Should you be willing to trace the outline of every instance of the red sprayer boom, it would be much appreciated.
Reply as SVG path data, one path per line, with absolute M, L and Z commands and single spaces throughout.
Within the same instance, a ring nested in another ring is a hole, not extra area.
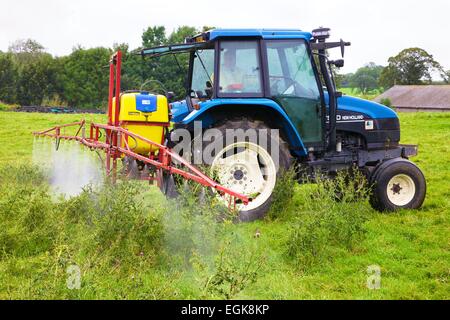
M 109 93 L 108 104 L 108 125 L 92 123 L 89 126 L 89 133 L 86 134 L 86 124 L 84 120 L 74 123 L 56 126 L 48 130 L 32 133 L 36 136 L 44 136 L 56 139 L 57 146 L 60 140 L 74 140 L 92 149 L 103 149 L 106 154 L 106 174 L 115 183 L 117 176 L 117 160 L 126 156 L 154 168 L 155 176 L 145 178 L 149 180 L 156 180 L 161 187 L 163 172 L 179 175 L 185 179 L 192 180 L 204 186 L 214 189 L 222 196 L 228 195 L 229 207 L 235 207 L 237 199 L 246 205 L 250 201 L 247 196 L 235 192 L 217 183 L 176 153 L 163 144 L 164 138 L 164 133 L 160 142 L 156 142 L 136 133 L 132 132 L 133 121 L 120 121 L 121 99 L 120 87 L 121 77 L 121 52 L 119 51 L 112 56 L 110 63 Z M 150 150 L 147 154 L 138 153 L 129 146 L 128 142 L 131 137 L 135 146 L 139 144 L 141 149 Z M 164 127 L 165 131 L 170 124 L 166 122 L 146 122 L 145 126 Z M 60 132 L 67 127 L 78 127 L 76 135 L 65 135 Z M 178 166 L 174 165 L 173 160 L 177 161 Z

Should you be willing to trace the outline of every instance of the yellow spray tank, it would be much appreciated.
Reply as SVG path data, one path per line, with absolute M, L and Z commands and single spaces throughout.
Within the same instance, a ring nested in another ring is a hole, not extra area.
M 162 144 L 164 141 L 164 129 L 169 126 L 169 110 L 168 101 L 166 97 L 162 95 L 157 95 L 146 92 L 133 92 L 129 93 L 124 93 L 120 95 L 119 126 L 152 141 Z M 128 139 L 128 146 L 134 152 L 139 154 L 148 156 L 150 152 L 155 152 L 159 149 L 141 141 L 137 141 L 130 137 Z M 113 100 L 112 121 L 115 121 L 114 116 L 115 114 L 116 102 L 115 97 Z M 120 146 L 125 147 L 125 142 L 123 138 Z

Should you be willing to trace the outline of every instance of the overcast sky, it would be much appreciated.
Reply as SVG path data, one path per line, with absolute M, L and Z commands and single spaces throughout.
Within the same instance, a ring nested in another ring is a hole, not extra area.
M 389 57 L 408 47 L 418 46 L 432 54 L 446 69 L 450 69 L 450 0 L 444 0 L 373 0 L 369 1 L 345 0 L 278 0 L 264 1 L 224 0 L 213 1 L 199 0 L 125 0 L 121 1 L 113 0 L 0 0 L 0 50 L 6 51 L 9 45 L 17 39 L 32 38 L 44 45 L 49 53 L 56 55 L 69 54 L 77 43 L 86 48 L 97 46 L 110 46 L 114 43 L 128 43 L 132 49 L 140 45 L 142 32 L 146 27 L 154 25 L 164 25 L 169 32 L 181 25 L 201 27 L 205 25 L 226 28 L 298 28 L 309 31 L 319 26 L 326 26 L 332 28 L 332 39 L 351 41 L 353 45 L 346 50 L 346 65 L 342 72 L 352 72 L 364 64 L 371 61 L 385 65 Z

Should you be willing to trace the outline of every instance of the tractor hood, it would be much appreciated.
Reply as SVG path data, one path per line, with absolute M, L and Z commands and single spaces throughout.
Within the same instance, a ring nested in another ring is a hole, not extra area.
M 375 102 L 362 99 L 350 96 L 344 96 L 338 98 L 338 110 L 343 110 L 356 113 L 362 113 L 373 119 L 381 119 L 398 118 L 397 114 L 391 109 L 385 106 Z M 181 122 L 190 112 L 187 104 L 185 100 L 177 102 L 170 103 L 171 108 L 172 120 L 174 122 Z M 329 97 L 327 92 L 324 92 L 325 101 L 328 106 Z
M 187 104 L 186 100 L 182 100 L 184 101 L 180 101 L 174 102 L 170 104 L 170 108 L 172 116 L 172 122 L 179 122 L 183 120 L 189 113 L 190 112 Z
M 338 110 L 344 110 L 357 113 L 361 113 L 365 114 L 371 118 L 375 119 L 398 118 L 397 114 L 390 108 L 375 102 L 362 99 L 350 96 L 344 95 L 338 99 Z M 329 98 L 328 93 L 324 91 L 325 101 L 328 106 Z

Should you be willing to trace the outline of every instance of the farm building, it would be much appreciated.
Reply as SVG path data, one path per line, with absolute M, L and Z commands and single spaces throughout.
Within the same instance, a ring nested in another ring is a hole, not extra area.
M 387 98 L 391 101 L 392 106 L 396 108 L 397 111 L 403 111 L 407 112 L 416 111 L 443 111 L 450 112 L 450 85 L 396 85 L 385 92 L 374 100 L 378 102 Z

